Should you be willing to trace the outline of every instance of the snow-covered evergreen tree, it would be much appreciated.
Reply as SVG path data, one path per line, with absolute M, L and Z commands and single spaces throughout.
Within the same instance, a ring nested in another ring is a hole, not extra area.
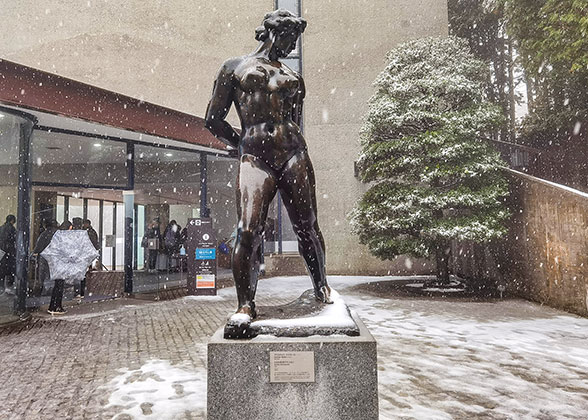
M 509 216 L 505 203 L 509 188 L 500 168 L 504 163 L 486 139 L 502 123 L 500 109 L 484 99 L 484 83 L 487 79 L 487 66 L 472 55 L 465 40 L 455 37 L 423 38 L 406 43 L 389 52 L 387 66 L 375 81 L 377 91 L 371 99 L 361 135 L 362 150 L 358 164 L 362 181 L 371 185 L 352 213 L 352 224 L 361 241 L 379 258 L 388 259 L 404 254 L 420 257 L 437 257 L 437 279 L 444 284 L 449 281 L 448 262 L 451 239 L 470 240 L 482 243 L 506 234 L 505 222 Z

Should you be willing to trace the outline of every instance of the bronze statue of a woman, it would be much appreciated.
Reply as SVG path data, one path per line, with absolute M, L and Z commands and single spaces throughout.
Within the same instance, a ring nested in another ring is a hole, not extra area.
M 249 55 L 227 60 L 220 68 L 206 114 L 207 128 L 219 139 L 238 150 L 240 160 L 237 181 L 238 230 L 236 244 L 232 257 L 232 267 L 238 298 L 238 316 L 233 316 L 229 322 L 249 324 L 256 315 L 254 299 L 256 291 L 260 249 L 268 208 L 279 189 L 298 240 L 299 248 L 312 279 L 316 298 L 325 303 L 331 302 L 325 271 L 325 250 L 324 241 L 318 225 L 315 192 L 315 177 L 305 142 L 299 126 L 305 89 L 302 77 L 279 61 L 293 50 L 299 37 L 306 27 L 306 21 L 285 10 L 276 10 L 265 15 L 262 26 L 256 29 L 256 38 L 260 43 L 257 49 Z M 237 133 L 225 119 L 233 102 L 241 122 L 241 133 Z

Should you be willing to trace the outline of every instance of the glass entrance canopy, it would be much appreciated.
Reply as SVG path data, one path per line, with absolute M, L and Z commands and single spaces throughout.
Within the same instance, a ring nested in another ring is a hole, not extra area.
M 118 283 L 109 289 L 98 285 L 104 294 L 113 295 L 145 291 L 179 285 L 186 282 L 185 264 L 179 256 L 181 247 L 181 231 L 189 219 L 206 213 L 211 216 L 219 238 L 229 238 L 235 227 L 234 179 L 236 174 L 235 159 L 226 151 L 65 117 L 29 110 L 25 113 L 17 107 L 0 105 L 0 217 L 9 223 L 2 227 L 9 239 L 0 245 L 6 249 L 0 288 L 0 316 L 12 314 L 19 306 L 37 306 L 47 303 L 52 284 L 34 251 L 43 231 L 56 224 L 64 228 L 77 221 L 88 221 L 97 234 L 100 259 L 93 267 L 92 282 Z M 157 249 L 146 249 L 143 239 L 150 227 L 158 230 L 161 240 Z M 173 252 L 165 248 L 163 239 L 168 226 L 178 230 L 177 248 Z M 70 297 L 83 292 L 83 285 L 78 285 L 69 291 Z M 17 238 L 22 242 L 22 251 L 17 255 Z

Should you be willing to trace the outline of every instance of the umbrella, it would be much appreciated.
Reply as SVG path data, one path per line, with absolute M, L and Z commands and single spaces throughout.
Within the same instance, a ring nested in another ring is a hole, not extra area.
M 49 245 L 41 252 L 41 256 L 47 261 L 49 267 L 51 280 L 63 279 L 69 284 L 83 280 L 87 271 L 88 267 L 95 259 L 99 257 L 99 253 L 92 244 L 87 231 L 83 230 L 74 230 L 66 231 L 58 230 L 54 235 Z

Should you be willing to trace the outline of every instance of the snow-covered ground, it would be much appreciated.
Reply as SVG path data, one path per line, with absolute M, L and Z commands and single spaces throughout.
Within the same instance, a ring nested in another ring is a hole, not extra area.
M 113 379 L 105 389 L 111 391 L 106 409 L 114 405 L 119 408 L 116 418 L 129 418 L 136 419 L 145 418 L 163 420 L 176 418 L 184 413 L 198 411 L 204 415 L 206 404 L 206 376 L 204 371 L 196 371 L 180 366 L 173 366 L 166 360 L 151 360 L 138 369 L 131 370 L 125 369 L 121 370 L 121 374 Z
M 480 302 L 456 298 L 405 298 L 387 297 L 375 283 L 400 279 L 392 277 L 348 277 L 332 276 L 329 283 L 361 317 L 378 342 L 380 419 L 579 419 L 588 420 L 588 320 L 522 300 Z M 166 361 L 154 360 L 133 371 L 122 371 L 105 389 L 111 393 L 109 404 L 124 407 L 124 413 L 136 418 L 156 418 L 143 412 L 157 413 L 157 419 L 171 419 L 196 406 L 205 412 L 205 372 L 169 365 Z M 264 298 L 282 296 L 294 299 L 311 286 L 308 277 L 285 277 L 260 281 L 257 297 L 258 304 L 264 305 Z M 219 290 L 220 300 L 235 300 L 235 289 Z

